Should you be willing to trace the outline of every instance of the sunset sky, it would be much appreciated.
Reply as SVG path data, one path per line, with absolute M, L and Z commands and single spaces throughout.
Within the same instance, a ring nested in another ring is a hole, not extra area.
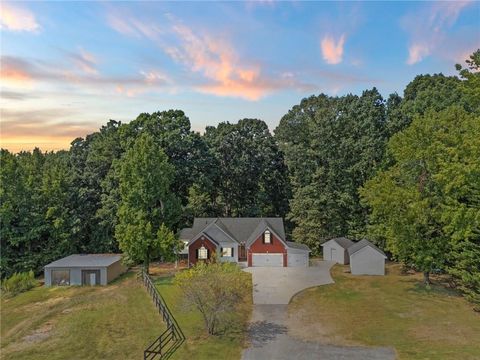
M 278 2 L 274 1 L 220 2 L 2 2 L 0 15 L 1 27 L 1 146 L 14 152 L 39 146 L 42 150 L 67 149 L 72 140 L 94 131 L 110 119 L 129 121 L 140 113 L 175 108 L 184 110 L 191 121 L 193 130 L 201 131 L 208 125 L 250 117 L 264 119 L 272 130 L 288 110 L 306 96 L 323 92 L 332 95 L 355 93 L 376 86 L 384 96 L 396 91 L 401 94 L 404 88 L 418 73 L 434 73 L 455 74 L 454 63 L 461 62 L 480 45 L 480 2 Z

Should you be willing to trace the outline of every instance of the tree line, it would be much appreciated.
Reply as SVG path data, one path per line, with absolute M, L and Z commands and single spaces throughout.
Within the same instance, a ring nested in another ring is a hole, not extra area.
M 7 150 L 1 149 L 1 258 L 0 269 L 2 278 L 16 271 L 32 270 L 39 272 L 45 264 L 67 254 L 78 252 L 93 253 L 123 251 L 134 261 L 148 262 L 152 258 L 170 258 L 176 243 L 174 234 L 196 216 L 280 216 L 286 219 L 288 233 L 293 240 L 307 244 L 317 255 L 323 242 L 335 236 L 348 236 L 356 240 L 367 236 L 390 253 L 392 257 L 425 273 L 427 282 L 429 273 L 436 271 L 448 272 L 464 291 L 475 297 L 480 287 L 480 155 L 479 148 L 480 82 L 479 77 L 480 53 L 478 49 L 467 62 L 467 68 L 457 66 L 458 76 L 420 75 L 407 85 L 402 96 L 395 93 L 384 99 L 376 88 L 366 90 L 360 95 L 330 96 L 322 94 L 304 99 L 285 114 L 272 135 L 264 121 L 256 119 L 243 119 L 234 124 L 226 122 L 207 127 L 202 135 L 192 131 L 190 121 L 182 110 L 172 110 L 141 114 L 128 124 L 110 120 L 96 132 L 74 140 L 68 151 L 44 152 L 37 150 L 13 154 Z

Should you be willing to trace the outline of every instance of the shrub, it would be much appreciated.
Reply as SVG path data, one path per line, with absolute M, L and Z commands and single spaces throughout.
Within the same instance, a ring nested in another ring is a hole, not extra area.
M 249 274 L 242 271 L 236 264 L 230 263 L 206 263 L 200 262 L 195 266 L 176 275 L 175 279 L 175 283 L 180 287 L 184 294 L 184 301 L 185 305 L 195 308 L 200 312 L 203 318 L 207 332 L 211 335 L 216 334 L 221 325 L 235 313 L 240 304 L 244 302 L 247 296 L 251 296 L 251 283 Z
M 28 272 L 14 273 L 12 276 L 6 279 L 2 283 L 2 289 L 6 295 L 13 296 L 25 291 L 29 290 L 37 285 L 37 281 L 34 276 L 32 269 Z

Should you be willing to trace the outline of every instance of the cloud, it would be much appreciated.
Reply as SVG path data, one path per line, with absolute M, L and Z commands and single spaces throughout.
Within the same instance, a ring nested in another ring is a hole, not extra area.
M 415 13 L 406 15 L 401 21 L 402 26 L 410 35 L 410 40 L 408 48 L 408 56 L 406 63 L 410 65 L 416 64 L 432 54 L 444 54 L 443 48 L 447 48 L 456 42 L 455 36 L 446 32 L 450 28 L 455 24 L 460 14 L 472 1 L 459 1 L 451 2 L 443 1 L 430 3 Z M 465 48 L 454 53 L 464 53 L 467 51 Z M 452 54 L 448 56 L 454 60 L 453 57 L 458 57 Z M 468 45 L 468 49 L 472 49 L 472 45 Z
M 260 64 L 244 61 L 229 41 L 221 37 L 199 29 L 193 30 L 169 14 L 165 15 L 165 20 L 162 28 L 150 21 L 116 13 L 110 13 L 107 17 L 108 22 L 113 29 L 125 35 L 145 38 L 153 42 L 160 48 L 174 61 L 188 68 L 191 72 L 201 75 L 202 79 L 193 84 L 189 84 L 194 90 L 219 96 L 236 97 L 248 100 L 255 101 L 273 92 L 292 88 L 297 90 L 314 89 L 313 85 L 303 83 L 293 78 L 285 79 L 277 74 L 267 73 Z
M 45 149 L 56 150 L 68 148 L 70 142 L 81 134 L 91 133 L 99 126 L 93 122 L 77 121 L 71 119 L 79 113 L 71 109 L 57 108 L 22 110 L 15 109 L 15 110 L 1 108 L 0 111 L 2 117 L 1 130 L 1 148 L 7 148 L 11 151 L 16 152 L 23 150 L 30 150 L 37 146 Z
M 11 56 L 2 56 L 0 59 L 0 75 L 3 81 L 8 85 L 17 88 L 29 88 L 39 83 L 44 83 L 50 85 L 54 84 L 64 86 L 73 86 L 85 91 L 94 93 L 98 92 L 103 94 L 109 90 L 113 93 L 130 96 L 166 87 L 170 80 L 158 70 L 140 71 L 136 74 L 128 76 L 123 76 L 105 75 L 99 74 L 94 65 L 96 60 L 92 55 L 86 52 L 68 53 L 68 57 L 74 60 L 74 68 L 65 67 L 60 64 L 43 62 Z M 120 87 L 124 91 L 117 91 Z
M 41 28 L 37 22 L 33 13 L 28 9 L 24 7 L 18 5 L 18 3 L 14 4 L 2 2 L 0 5 L 1 10 L 0 13 L 0 19 L 1 29 L 6 29 L 12 31 L 19 31 L 36 32 Z
M 330 35 L 325 35 L 321 41 L 321 48 L 324 60 L 329 64 L 338 64 L 342 62 L 343 51 L 345 40 L 345 36 L 343 33 L 337 41 Z
M 98 70 L 96 68 L 98 61 L 95 55 L 86 51 L 82 48 L 79 48 L 78 52 L 67 52 L 68 56 L 73 62 L 76 66 L 79 69 L 83 72 L 89 74 L 98 74 Z

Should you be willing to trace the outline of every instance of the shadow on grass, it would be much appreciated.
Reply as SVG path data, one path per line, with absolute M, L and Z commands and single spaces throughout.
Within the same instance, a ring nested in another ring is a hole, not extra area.
M 275 339 L 279 335 L 287 333 L 287 327 L 285 326 L 266 321 L 258 321 L 251 324 L 249 328 L 249 337 L 254 347 L 259 347 Z
M 450 296 L 459 297 L 462 295 L 458 291 L 454 289 L 448 288 L 443 284 L 433 283 L 427 286 L 421 281 L 414 279 L 410 279 L 405 281 L 413 284 L 413 286 L 408 289 L 407 288 L 407 292 L 419 294 L 423 294 L 428 295 L 433 294 L 437 295 Z

